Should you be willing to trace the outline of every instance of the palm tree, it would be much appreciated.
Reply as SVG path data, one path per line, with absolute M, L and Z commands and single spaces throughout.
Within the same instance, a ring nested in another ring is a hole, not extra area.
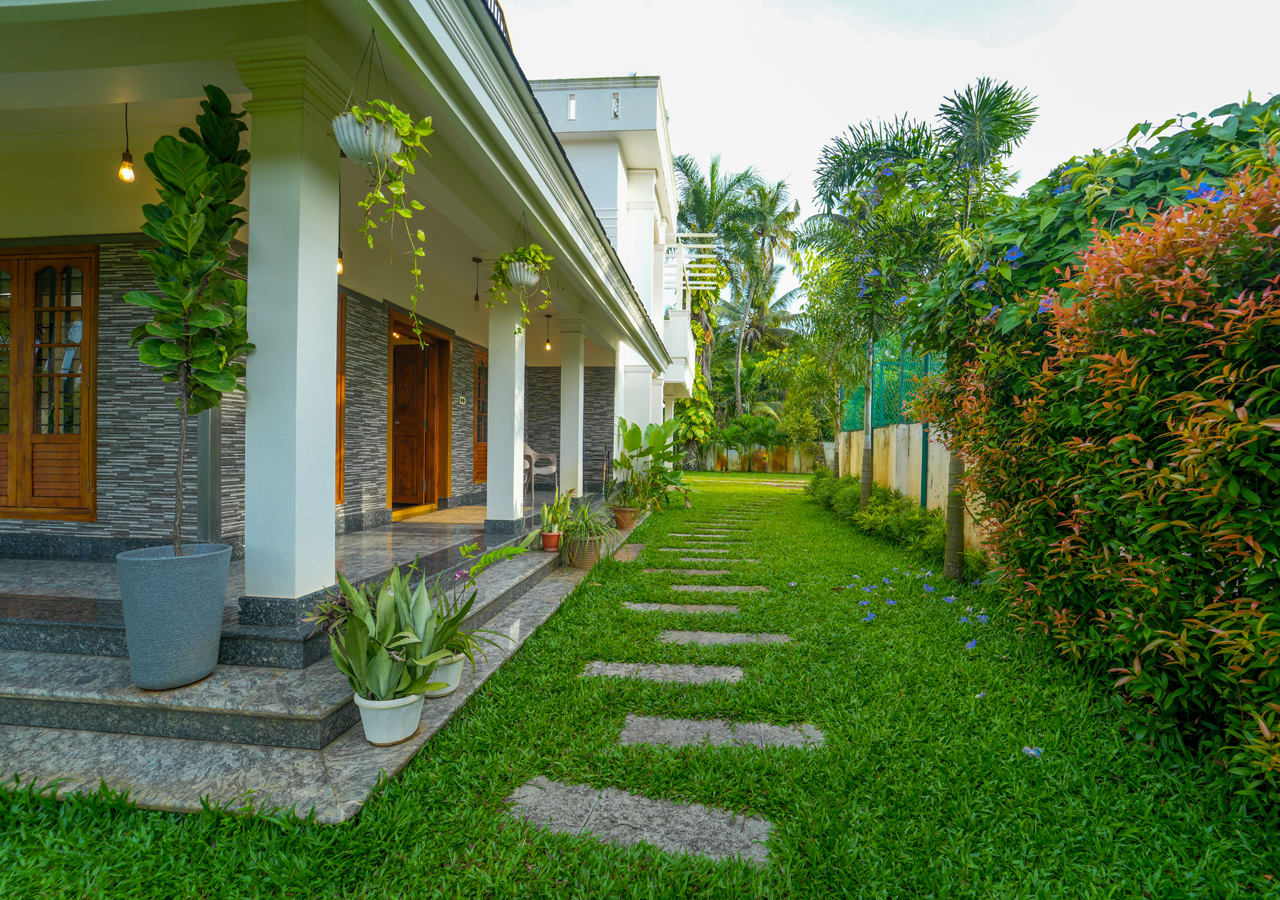
M 791 254 L 793 250 L 799 213 L 799 201 L 791 202 L 790 192 L 784 180 L 771 184 L 757 183 L 747 190 L 747 217 L 755 242 L 755 250 L 762 265 L 766 278 L 771 277 L 778 254 Z
M 746 194 L 760 182 L 752 168 L 736 173 L 724 172 L 719 155 L 712 157 L 708 170 L 704 172 L 692 156 L 685 154 L 674 159 L 680 197 L 677 223 L 683 231 L 703 234 L 714 233 L 721 237 L 715 252 L 721 272 L 727 272 L 734 261 L 733 250 L 753 240 L 754 235 L 749 224 Z M 712 387 L 712 360 L 714 334 L 711 313 L 717 297 L 715 290 L 696 291 L 692 311 L 703 335 L 700 362 L 708 393 Z
M 717 308 L 724 332 L 736 334 L 735 379 L 735 414 L 741 416 L 743 412 L 741 381 L 743 354 L 762 342 L 783 343 L 791 332 L 789 325 L 792 318 L 791 307 L 801 292 L 797 287 L 778 296 L 778 286 L 785 267 L 772 265 L 766 275 L 764 261 L 754 257 L 735 269 L 736 275 L 731 281 L 730 300 Z
M 966 239 L 973 224 L 974 205 L 1001 162 L 1028 134 L 1036 118 L 1035 99 L 1025 89 L 1015 88 L 1006 82 L 996 83 L 984 76 L 973 84 L 945 99 L 939 108 L 937 133 L 959 194 L 956 205 L 956 219 L 961 239 Z M 947 532 L 943 575 L 958 579 L 963 578 L 964 560 L 963 553 L 964 501 L 958 487 L 965 471 L 964 461 L 958 453 L 951 453 L 948 475 Z M 947 365 L 960 365 L 960 360 L 949 354 Z

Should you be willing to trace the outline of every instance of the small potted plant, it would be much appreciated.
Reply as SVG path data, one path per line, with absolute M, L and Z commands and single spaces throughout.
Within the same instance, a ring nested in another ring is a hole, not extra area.
M 439 698 L 453 693 L 459 687 L 464 663 L 469 661 L 474 672 L 477 653 L 485 658 L 484 645 L 498 646 L 492 639 L 481 635 L 493 633 L 482 630 L 468 631 L 462 628 L 477 596 L 476 577 L 494 562 L 525 552 L 525 546 L 498 549 L 484 555 L 468 569 L 460 569 L 454 573 L 452 591 L 445 589 L 445 575 L 437 576 L 432 587 L 437 624 L 431 651 L 445 651 L 448 655 L 439 661 L 434 676 L 435 680 L 442 683 L 441 687 L 429 689 L 424 693 L 427 698 Z M 462 548 L 463 557 L 472 558 L 474 551 L 474 544 Z
M 541 539 L 543 550 L 550 552 L 558 551 L 560 547 L 562 529 L 570 514 L 571 503 L 573 490 L 565 492 L 558 492 L 551 504 L 543 504 L 541 508 Z
M 511 291 L 519 298 L 522 312 L 521 328 L 528 326 L 528 315 L 531 309 L 540 310 L 550 303 L 550 292 L 544 288 L 539 289 L 544 273 L 550 271 L 553 258 L 545 253 L 539 244 L 531 243 L 500 255 L 493 265 L 490 281 L 488 306 L 492 307 L 496 304 L 507 302 L 507 292 Z M 536 306 L 531 307 L 529 300 L 539 293 L 542 299 Z
M 612 521 L 612 516 L 596 505 L 584 503 L 574 510 L 564 526 L 563 537 L 563 552 L 571 565 L 580 568 L 590 568 L 600 559 L 604 546 L 617 532 Z
M 622 530 L 634 528 L 640 511 L 647 507 L 648 500 L 643 477 L 639 472 L 633 472 L 626 480 L 614 482 L 609 498 L 617 529 Z
M 329 635 L 333 662 L 351 684 L 367 742 L 381 747 L 405 741 L 417 732 L 425 692 L 446 687 L 444 682 L 431 679 L 436 665 L 450 655 L 445 649 L 432 649 L 439 620 L 425 577 L 415 585 L 396 567 L 378 587 L 353 586 L 339 573 L 338 578 L 339 591 L 319 606 L 308 620 L 323 623 Z

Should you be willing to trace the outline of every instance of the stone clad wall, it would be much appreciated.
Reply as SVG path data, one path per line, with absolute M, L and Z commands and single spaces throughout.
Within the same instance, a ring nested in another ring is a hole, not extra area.
M 387 503 L 387 495 L 388 311 L 385 304 L 345 290 L 346 298 L 346 396 L 344 421 L 345 453 L 344 480 L 344 502 L 336 510 L 337 532 L 355 531 L 389 522 L 391 513 Z

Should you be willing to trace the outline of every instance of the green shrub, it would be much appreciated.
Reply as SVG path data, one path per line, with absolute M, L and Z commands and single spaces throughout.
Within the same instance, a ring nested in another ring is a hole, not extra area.
M 813 478 L 808 487 L 809 492 L 818 503 L 825 507 L 830 508 L 832 503 L 834 493 L 838 485 L 839 481 L 830 470 L 824 469 L 815 473 Z
M 1135 726 L 1136 737 L 1205 752 L 1242 791 L 1280 792 L 1280 381 L 1280 173 L 1259 165 L 1218 186 L 1187 177 L 1187 203 L 1162 212 L 1149 224 L 1099 236 L 1064 287 L 1022 299 L 1030 311 L 1023 324 L 978 326 L 971 340 L 982 350 L 972 365 L 946 372 L 923 404 L 928 421 L 944 423 L 952 448 L 970 460 L 969 478 L 1003 577 L 1000 584 L 1027 627 L 1049 634 L 1065 656 L 1083 662 L 1147 715 Z
M 859 510 L 861 489 L 859 484 L 850 477 L 840 478 L 833 494 L 830 506 L 837 516 L 846 519 L 851 519 Z

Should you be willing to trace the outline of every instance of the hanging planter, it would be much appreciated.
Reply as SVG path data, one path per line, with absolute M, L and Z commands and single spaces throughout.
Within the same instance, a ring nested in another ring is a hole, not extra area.
M 552 257 L 544 253 L 539 244 L 529 243 L 499 256 L 494 264 L 491 276 L 489 306 L 507 302 L 507 291 L 511 292 L 519 298 L 522 316 L 517 332 L 522 331 L 529 323 L 528 312 L 545 308 L 550 303 L 550 291 L 541 287 L 544 274 L 550 271 Z M 530 301 L 541 294 L 541 300 L 532 306 Z
M 374 118 L 358 119 L 352 111 L 346 111 L 332 120 L 333 132 L 341 150 L 350 159 L 360 165 L 373 169 L 385 169 L 394 164 L 393 159 L 403 149 L 403 140 L 393 127 Z

